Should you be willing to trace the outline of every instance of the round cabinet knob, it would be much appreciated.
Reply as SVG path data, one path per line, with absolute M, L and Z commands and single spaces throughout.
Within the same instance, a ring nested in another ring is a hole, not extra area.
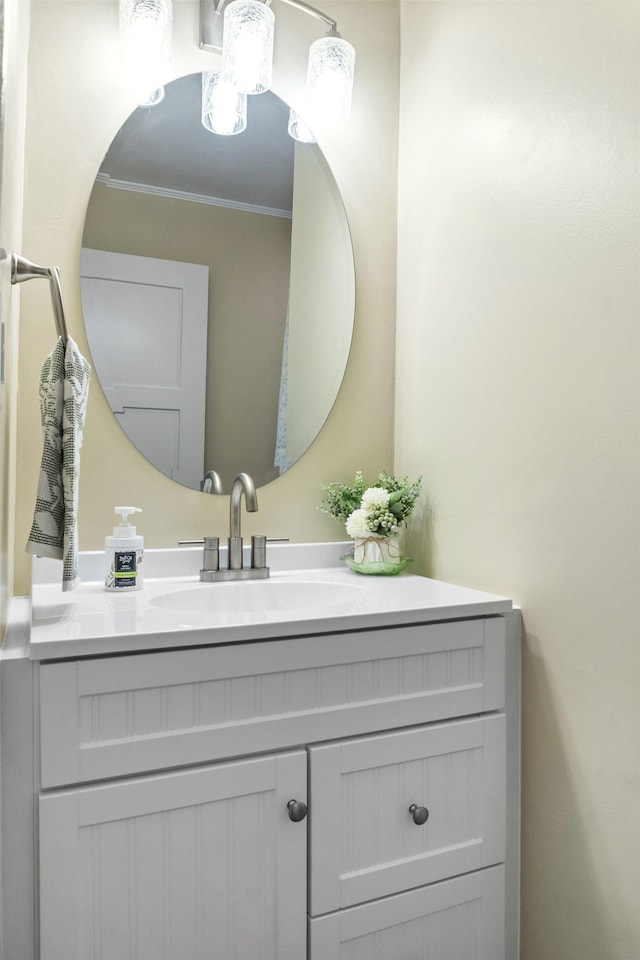
M 409 808 L 409 812 L 412 814 L 413 822 L 417 825 L 421 825 L 425 823 L 429 816 L 429 812 L 427 808 L 423 806 L 419 806 L 413 803 Z
M 294 822 L 300 822 L 307 816 L 307 806 L 305 803 L 292 799 L 287 804 L 290 820 Z

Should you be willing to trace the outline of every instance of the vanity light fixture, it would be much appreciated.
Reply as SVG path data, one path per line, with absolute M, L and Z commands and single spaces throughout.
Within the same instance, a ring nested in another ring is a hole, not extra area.
M 273 12 L 266 2 L 259 0 L 234 0 L 226 6 L 224 14 L 224 39 L 222 51 L 222 74 L 225 80 L 236 87 L 242 94 L 258 94 L 270 89 L 272 73 L 275 18 Z
M 172 0 L 119 0 L 120 39 L 123 62 L 130 79 L 144 92 L 143 106 L 154 106 L 164 98 L 164 90 L 161 86 L 171 59 L 172 45 Z
M 232 135 L 240 133 L 247 127 L 247 95 L 225 80 L 221 73 L 213 72 L 203 72 L 202 77 L 202 97 L 201 118 L 203 126 L 211 132 L 221 135 Z
M 295 140 L 305 143 L 315 143 L 316 141 L 314 134 L 297 113 L 291 108 L 288 123 L 288 134 Z
M 326 36 L 317 40 L 310 46 L 306 94 L 309 117 L 320 127 L 330 123 L 344 121 L 350 114 L 355 60 L 355 48 L 341 37 L 333 27 Z
M 158 105 L 164 99 L 165 93 L 164 85 L 155 89 L 151 90 L 147 97 L 139 103 L 139 107 L 152 107 Z
M 267 0 L 200 0 L 201 32 L 201 47 L 222 52 L 222 73 L 225 79 L 249 94 L 264 92 L 270 85 L 273 53 L 274 15 Z M 335 20 L 301 0 L 280 0 L 285 3 L 325 23 L 329 28 L 326 36 L 315 41 L 310 47 L 303 121 L 297 112 L 291 111 L 288 129 L 292 137 L 303 142 L 316 142 L 312 131 L 346 119 L 350 113 L 354 73 L 355 51 L 352 45 L 340 37 Z

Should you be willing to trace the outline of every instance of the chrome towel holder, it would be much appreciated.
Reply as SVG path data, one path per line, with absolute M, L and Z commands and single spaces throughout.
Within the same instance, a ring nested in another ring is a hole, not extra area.
M 60 272 L 57 266 L 45 267 L 35 264 L 23 257 L 14 253 L 10 254 L 11 283 L 15 284 L 38 278 L 49 278 L 51 298 L 57 333 L 66 345 L 68 337 L 61 290 Z

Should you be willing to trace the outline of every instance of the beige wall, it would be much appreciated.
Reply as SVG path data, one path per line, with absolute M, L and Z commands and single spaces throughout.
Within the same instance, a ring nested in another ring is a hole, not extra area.
M 14 0 L 5 0 L 2 13 L 2 71 L 0 115 L 0 247 L 8 253 L 21 251 L 22 219 L 26 77 L 25 65 L 29 30 L 29 6 Z M 0 265 L 0 318 L 5 325 L 5 382 L 0 384 L 0 643 L 4 640 L 8 599 L 12 593 L 14 528 L 15 464 L 18 323 L 20 288 L 11 286 L 9 260 L 5 259 Z
M 381 0 L 327 0 L 322 9 L 338 19 L 340 31 L 358 47 L 358 67 L 352 117 L 346 128 L 321 143 L 342 192 L 352 231 L 356 265 L 356 327 L 353 347 L 343 389 L 324 430 L 296 467 L 260 491 L 260 511 L 244 522 L 245 533 L 258 532 L 300 540 L 340 539 L 344 533 L 336 523 L 317 510 L 323 480 L 348 478 L 358 466 L 370 474 L 389 464 L 392 456 L 393 378 L 389 374 L 394 338 L 397 104 L 398 90 L 399 20 L 397 3 Z M 24 248 L 32 260 L 60 265 L 70 330 L 82 350 L 87 349 L 81 321 L 78 260 L 86 204 L 99 164 L 116 130 L 137 102 L 123 80 L 118 64 L 117 3 L 113 0 L 33 0 L 30 50 Z M 228 502 L 188 491 L 159 476 L 124 439 L 98 388 L 91 392 L 82 461 L 79 527 L 81 549 L 101 548 L 112 521 L 112 507 L 124 497 L 145 509 L 139 525 L 148 546 L 172 546 L 180 539 L 227 532 Z M 36 387 L 42 361 L 52 346 L 53 328 L 47 290 L 33 282 L 23 292 L 22 300 L 17 483 L 21 493 L 16 506 L 16 593 L 29 591 L 29 566 L 21 545 L 27 536 L 36 488 L 40 444 Z M 279 5 L 274 91 L 294 102 L 297 84 L 304 84 L 308 44 L 319 35 L 317 22 L 284 5 Z M 174 73 L 179 75 L 215 65 L 215 59 L 198 49 L 198 4 L 192 0 L 174 3 Z
M 398 470 L 424 474 L 433 514 L 430 529 L 422 516 L 412 527 L 411 550 L 423 572 L 513 596 L 522 606 L 526 628 L 524 655 L 523 889 L 522 960 L 636 960 L 640 954 L 640 826 L 640 373 L 640 198 L 638 164 L 640 137 L 640 3 L 527 2 L 433 3 L 402 2 L 396 453 Z
M 121 253 L 201 264 L 209 267 L 209 307 L 205 433 L 205 469 L 217 469 L 228 493 L 235 474 L 244 469 L 259 484 L 275 479 L 274 458 L 284 330 L 288 296 L 291 247 L 291 219 L 111 188 L 98 182 L 93 189 L 82 242 L 84 246 Z

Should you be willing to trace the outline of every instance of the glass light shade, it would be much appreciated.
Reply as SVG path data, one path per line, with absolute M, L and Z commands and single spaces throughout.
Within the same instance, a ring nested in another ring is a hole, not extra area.
M 172 0 L 120 0 L 120 38 L 124 65 L 131 79 L 145 85 L 147 89 L 160 86 L 165 79 L 164 75 L 171 59 L 172 43 Z
M 272 9 L 258 0 L 234 0 L 225 8 L 224 15 L 222 69 L 223 77 L 239 90 L 247 94 L 256 94 L 266 91 L 271 86 L 275 18 Z
M 152 90 L 139 104 L 140 107 L 152 107 L 158 105 L 164 99 L 165 93 L 164 87 L 160 87 Z
M 212 72 L 205 72 L 202 76 L 202 98 L 201 117 L 203 126 L 211 132 L 221 135 L 234 135 L 242 132 L 247 127 L 247 103 L 246 94 L 240 92 L 231 84 L 224 80 L 220 73 Z
M 319 127 L 347 119 L 351 108 L 355 58 L 355 49 L 351 44 L 339 37 L 330 34 L 317 40 L 311 45 L 309 53 L 307 84 L 307 99 L 309 110 L 309 116 L 315 126 Z
M 292 108 L 290 111 L 288 125 L 288 133 L 295 141 L 306 143 L 316 143 L 316 138 L 309 128 L 295 111 Z

